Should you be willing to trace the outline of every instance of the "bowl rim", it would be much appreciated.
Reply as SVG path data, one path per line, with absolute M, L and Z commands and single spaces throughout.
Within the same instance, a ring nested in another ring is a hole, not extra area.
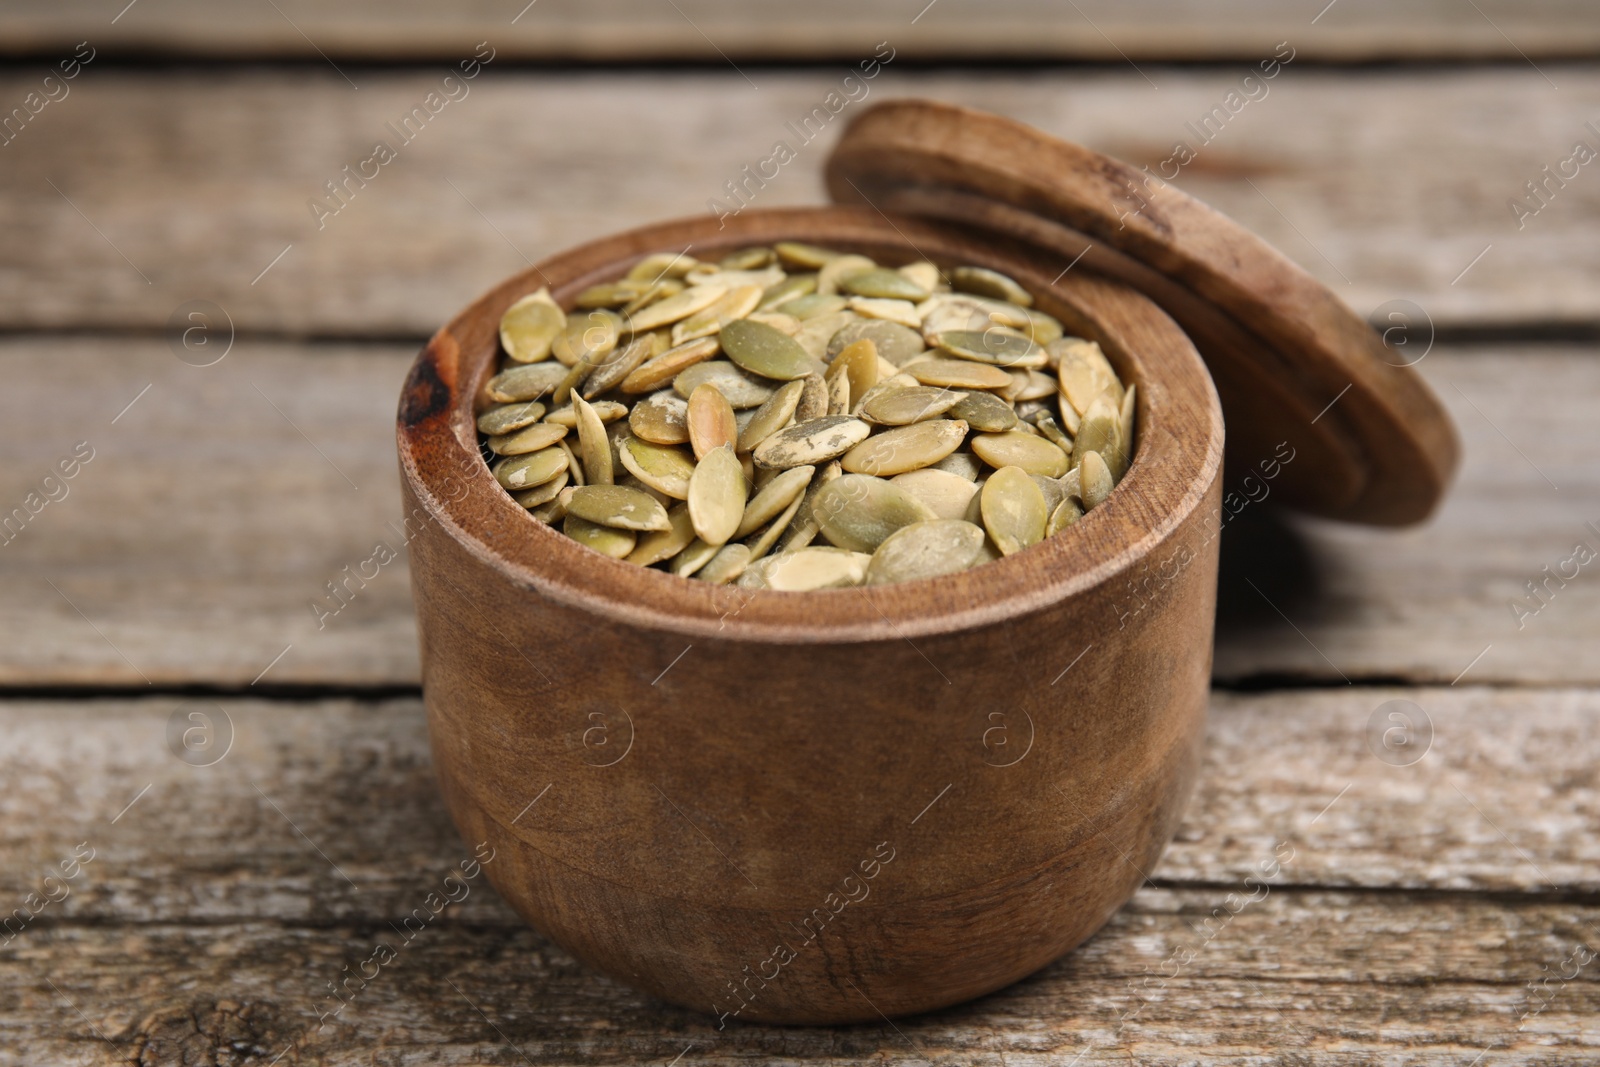
M 946 634 L 1026 616 L 1100 585 L 1148 559 L 1202 504 L 1222 470 L 1223 420 L 1216 389 L 1191 341 L 1159 307 L 1130 287 L 1068 264 L 1056 275 L 1056 257 L 1006 238 L 857 206 L 749 209 L 736 215 L 701 215 L 638 227 L 561 251 L 498 283 L 443 325 L 414 360 L 401 394 L 395 432 L 403 482 L 426 523 L 436 523 L 460 547 L 510 584 L 603 618 L 702 639 L 815 644 L 899 640 Z M 475 418 L 499 356 L 498 322 L 513 301 L 545 285 L 565 308 L 580 289 L 617 276 L 646 254 L 667 250 L 712 252 L 786 239 L 900 257 L 976 263 L 1010 273 L 1066 324 L 1099 341 L 1121 377 L 1138 385 L 1138 441 L 1130 467 L 1107 501 L 1083 517 L 1068 535 L 1049 538 L 1019 553 L 952 575 L 870 587 L 792 593 L 713 585 L 606 557 L 533 518 L 498 485 L 480 453 Z

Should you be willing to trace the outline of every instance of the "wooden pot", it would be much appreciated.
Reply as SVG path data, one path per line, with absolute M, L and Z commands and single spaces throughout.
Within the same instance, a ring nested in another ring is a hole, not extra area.
M 413 365 L 399 408 L 398 438 L 431 741 L 444 800 L 466 840 L 495 849 L 484 869 L 503 896 L 534 926 L 589 965 L 665 999 L 730 1020 L 833 1024 L 924 1011 L 991 992 L 1056 959 L 1099 929 L 1145 878 L 1177 826 L 1197 771 L 1212 654 L 1223 421 L 1215 389 L 1189 338 L 1153 303 L 1125 285 L 1072 270 L 1023 245 L 861 207 L 757 211 L 657 225 L 601 240 L 550 258 L 485 295 L 436 334 Z M 950 577 L 862 589 L 785 593 L 706 585 L 606 558 L 536 521 L 499 488 L 479 455 L 473 417 L 498 356 L 497 322 L 511 302 L 545 284 L 565 307 L 583 286 L 618 276 L 645 253 L 691 247 L 695 257 L 786 238 L 902 261 L 985 264 L 1015 277 L 1072 331 L 1098 340 L 1123 380 L 1138 384 L 1138 438 L 1131 468 L 1109 499 L 1070 530 L 1011 557 Z

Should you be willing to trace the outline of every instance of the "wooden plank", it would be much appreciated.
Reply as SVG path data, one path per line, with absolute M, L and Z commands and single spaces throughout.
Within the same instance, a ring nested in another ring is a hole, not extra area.
M 129 1063 L 338 1064 L 571 1064 L 919 1063 L 1043 1067 L 1070 1062 L 1088 1065 L 1295 1064 L 1519 1065 L 1591 1063 L 1600 1045 L 1600 983 L 1576 962 L 1592 959 L 1594 905 L 1275 892 L 1229 915 L 1223 890 L 1144 890 L 1091 943 L 1026 980 L 974 1003 L 904 1020 L 842 1028 L 774 1028 L 730 1022 L 661 1004 L 588 971 L 537 934 L 509 920 L 472 924 L 443 917 L 408 943 L 384 924 L 309 926 L 256 923 L 89 926 L 56 923 L 0 961 L 0 1061 L 13 1064 L 102 1065 Z M 329 988 L 352 974 L 339 1000 Z
M 48 503 L 0 551 L 0 685 L 191 684 L 410 685 L 419 677 L 391 441 L 395 398 L 412 351 L 409 346 L 293 345 L 244 340 L 211 368 L 188 367 L 153 339 L 11 339 L 0 342 L 0 414 L 12 445 L 0 477 L 0 515 L 12 513 L 80 440 L 96 451 L 58 502 Z M 1569 559 L 1580 541 L 1599 551 L 1600 447 L 1588 398 L 1600 393 L 1600 366 L 1591 347 L 1469 348 L 1441 346 L 1419 365 L 1463 430 L 1466 460 L 1459 482 L 1432 523 L 1409 531 L 1384 531 L 1270 518 L 1270 503 L 1249 506 L 1227 527 L 1215 675 L 1230 682 L 1289 677 L 1324 682 L 1383 679 L 1558 684 L 1599 683 L 1600 587 L 1588 568 L 1532 600 L 1525 586 Z M 379 541 L 401 553 L 320 626 L 314 603 L 333 610 L 326 586 L 371 558 Z
M 163 330 L 178 305 L 201 298 L 221 304 L 241 331 L 316 336 L 424 337 L 479 291 L 538 257 L 637 224 L 734 206 L 725 186 L 787 142 L 798 156 L 750 198 L 758 206 L 822 201 L 818 174 L 829 144 L 858 101 L 808 144 L 789 129 L 839 87 L 844 68 L 730 72 L 534 73 L 495 62 L 406 141 L 389 129 L 441 85 L 444 69 L 351 71 L 359 91 L 332 69 L 143 72 L 91 64 L 8 143 L 0 191 L 0 328 Z M 1394 299 L 1414 300 L 1438 326 L 1600 325 L 1600 293 L 1586 281 L 1600 270 L 1600 184 L 1584 169 L 1536 201 L 1524 187 L 1569 156 L 1600 108 L 1600 71 L 1586 66 L 1548 69 L 1560 92 L 1531 66 L 1462 70 L 1372 69 L 1355 76 L 1295 62 L 1250 90 L 1257 98 L 1215 118 L 1247 67 L 954 72 L 918 70 L 897 61 L 852 91 L 860 101 L 919 94 L 999 111 L 1170 176 L 1178 141 L 1198 151 L 1176 182 L 1256 230 L 1330 284 L 1363 315 Z M 6 73 L 0 80 L 0 101 L 20 101 L 40 84 L 38 74 Z M 396 152 L 391 162 L 359 169 L 381 139 Z M 1507 205 L 1517 196 L 1540 210 L 1519 219 Z M 342 205 L 326 193 L 332 181 L 345 181 Z M 1212 115 L 1208 144 L 1194 131 Z
M 207 767 L 180 764 L 165 740 L 177 699 L 0 702 L 0 767 L 12 787 L 0 795 L 0 860 L 10 901 L 47 890 L 58 898 L 0 949 L 0 1063 L 178 1062 L 173 1042 L 236 1044 L 234 1063 L 304 1063 L 391 1062 L 668 1062 L 702 1063 L 894 1060 L 989 1064 L 1112 1063 L 1258 1063 L 1267 1049 L 1306 1064 L 1395 1063 L 1462 1066 L 1487 1048 L 1480 1063 L 1565 1063 L 1600 1044 L 1600 988 L 1589 965 L 1596 939 L 1596 799 L 1590 762 L 1600 724 L 1600 691 L 1494 691 L 1479 688 L 1222 695 L 1215 700 L 1202 787 L 1156 878 L 1087 946 L 1022 983 L 976 1003 L 886 1026 L 827 1030 L 729 1026 L 652 1001 L 588 971 L 522 924 L 482 881 L 407 941 L 395 928 L 472 851 L 449 828 L 433 787 L 419 702 L 203 700 L 233 733 L 226 754 Z M 1396 697 L 1426 705 L 1437 731 L 1432 750 L 1410 767 L 1381 762 L 1365 747 L 1369 706 Z M 340 1006 L 326 987 L 371 958 L 381 941 L 396 955 L 319 1031 L 319 1014 Z M 74 852 L 91 857 L 66 883 L 41 880 Z M 1245 884 L 1272 857 L 1283 861 L 1275 878 Z
M 68 896 L 44 910 L 51 923 L 274 922 L 305 924 L 378 922 L 409 915 L 421 893 L 474 853 L 445 816 L 433 776 L 419 700 L 274 702 L 227 697 L 169 697 L 0 702 L 4 780 L 0 891 L 19 902 L 77 848 L 92 856 Z M 1365 689 L 1214 696 L 1202 781 L 1174 843 L 1149 875 L 1168 888 L 1237 888 L 1280 862 L 1273 886 L 1581 896 L 1600 889 L 1600 843 L 1589 830 L 1600 812 L 1590 766 L 1600 732 L 1600 690 Z M 1381 744 L 1394 700 L 1413 701 L 1411 747 Z M 457 911 L 462 922 L 499 922 L 508 914 L 491 892 L 471 894 Z M 562 777 L 556 772 L 542 808 L 555 825 L 565 825 Z M 179 760 L 185 730 L 193 764 Z
M 537 7 L 474 0 L 440 9 L 416 0 L 391 4 L 319 5 L 310 0 L 281 0 L 276 9 L 244 7 L 220 17 L 216 9 L 193 0 L 148 4 L 120 16 L 86 0 L 28 0 L 8 5 L 0 30 L 6 53 L 30 55 L 68 47 L 87 36 L 120 53 L 177 56 L 448 59 L 486 37 L 507 54 L 526 59 L 742 61 L 852 57 L 871 42 L 887 39 L 923 58 L 1020 56 L 1094 60 L 1251 58 L 1287 37 L 1321 60 L 1441 57 L 1504 58 L 1593 55 L 1600 41 L 1592 9 L 1576 0 L 1552 0 L 1520 5 L 1507 0 L 1481 0 L 1475 14 L 1443 0 L 1387 6 L 1375 0 L 1345 0 L 1327 11 L 1315 4 L 1293 8 L 1252 0 L 1208 4 L 1203 12 L 1178 0 L 1161 0 L 1132 8 L 1106 0 L 1080 0 L 1075 11 L 1044 0 L 1007 0 L 1003 3 L 915 2 L 865 8 L 838 0 L 818 0 L 802 7 L 766 0 L 737 5 L 691 0 L 665 5 L 636 0 L 542 0 Z

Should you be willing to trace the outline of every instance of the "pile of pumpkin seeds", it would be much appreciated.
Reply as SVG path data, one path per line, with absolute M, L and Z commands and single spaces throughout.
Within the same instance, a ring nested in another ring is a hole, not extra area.
M 988 268 L 916 262 L 890 269 L 866 257 L 795 243 L 738 250 L 713 263 L 670 252 L 646 256 L 622 278 L 583 290 L 568 313 L 543 289 L 512 304 L 500 322 L 504 366 L 486 385 L 489 406 L 477 420 L 497 482 L 536 517 L 604 555 L 708 582 L 793 591 L 904 581 L 950 573 L 1017 552 L 1064 529 L 1105 500 L 1128 466 L 1134 435 L 1135 388 L 1124 386 L 1095 342 L 1067 334 L 1015 280 Z

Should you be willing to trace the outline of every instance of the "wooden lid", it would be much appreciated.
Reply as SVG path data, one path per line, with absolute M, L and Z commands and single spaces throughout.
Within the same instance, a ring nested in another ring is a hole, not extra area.
M 1212 373 L 1226 416 L 1229 472 L 1257 475 L 1244 489 L 1322 516 L 1385 526 L 1422 521 L 1436 508 L 1456 468 L 1459 448 L 1453 425 L 1433 393 L 1377 332 L 1321 283 L 1245 228 L 1147 172 L 999 116 L 931 101 L 896 100 L 864 110 L 845 132 L 825 167 L 829 194 L 840 203 L 866 203 L 888 214 L 911 214 L 1001 234 L 1059 254 L 1062 269 L 1088 269 L 1114 277 L 1150 296 L 1188 332 Z

